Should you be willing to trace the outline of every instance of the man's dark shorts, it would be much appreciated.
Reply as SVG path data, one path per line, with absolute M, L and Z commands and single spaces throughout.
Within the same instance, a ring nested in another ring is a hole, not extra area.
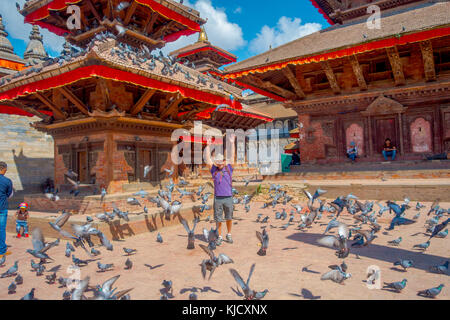
M 215 197 L 214 200 L 214 220 L 217 222 L 222 222 L 230 220 L 232 220 L 233 216 L 233 199 L 230 195 L 230 197 Z

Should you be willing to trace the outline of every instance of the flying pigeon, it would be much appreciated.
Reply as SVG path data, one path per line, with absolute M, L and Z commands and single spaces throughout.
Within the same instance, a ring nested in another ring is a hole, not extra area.
M 195 240 L 195 236 L 194 232 L 198 221 L 197 219 L 194 219 L 193 226 L 191 230 L 186 220 L 182 218 L 181 222 L 185 229 L 188 234 L 188 240 L 187 249 L 194 249 L 195 247 L 195 243 L 194 245 Z
M 261 256 L 265 256 L 268 248 L 269 238 L 269 237 L 265 228 L 262 233 L 258 231 L 256 231 L 256 236 L 260 242 L 261 246 L 260 250 L 256 253 Z
M 266 289 L 260 292 L 253 290 L 249 287 L 249 283 L 252 275 L 254 271 L 256 264 L 253 264 L 250 269 L 249 275 L 247 281 L 248 282 L 244 282 L 242 278 L 236 270 L 232 268 L 231 267 L 230 272 L 243 291 L 245 300 L 259 300 L 265 297 L 265 296 L 268 292 L 268 290 Z
M 209 277 L 208 280 L 210 280 L 216 268 L 224 264 L 234 263 L 234 262 L 231 258 L 226 255 L 221 253 L 216 257 L 213 251 L 204 245 L 203 244 L 199 244 L 200 247 L 209 255 L 209 259 L 204 259 L 201 264 L 201 270 L 203 278 L 205 279 L 207 270 L 210 271 Z

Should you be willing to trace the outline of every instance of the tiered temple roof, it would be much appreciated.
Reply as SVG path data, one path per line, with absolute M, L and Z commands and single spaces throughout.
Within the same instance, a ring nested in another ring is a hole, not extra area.
M 165 43 L 174 41 L 184 35 L 190 35 L 200 31 L 200 26 L 206 22 L 202 19 L 197 11 L 172 0 L 141 0 L 129 1 L 107 0 L 33 0 L 26 3 L 20 13 L 25 16 L 25 22 L 41 26 L 58 35 L 67 35 L 66 39 L 73 44 L 82 47 L 86 46 L 92 38 L 96 37 L 99 33 L 108 31 L 120 37 L 121 41 L 137 47 L 145 45 L 151 49 L 164 47 Z M 71 15 L 66 12 L 68 6 L 73 4 L 78 5 L 81 11 L 81 30 L 68 30 L 67 22 Z
M 171 52 L 170 55 L 180 59 L 185 64 L 193 64 L 198 71 L 203 72 L 211 72 L 222 73 L 219 69 L 220 67 L 236 61 L 236 56 L 219 47 L 214 45 L 209 42 L 205 29 L 202 26 L 198 41 L 195 43 Z
M 369 7 L 375 5 L 379 7 L 381 11 L 385 13 L 394 11 L 400 8 L 406 8 L 409 6 L 419 3 L 425 3 L 427 0 L 310 0 L 312 3 L 327 20 L 332 25 L 336 23 L 341 24 L 358 19 L 368 19 L 366 18 L 374 12 L 368 9 Z
M 430 40 L 429 46 L 438 49 L 447 45 L 450 34 L 450 3 L 444 2 L 427 1 L 392 15 L 382 16 L 380 29 L 369 29 L 365 20 L 357 23 L 351 23 L 342 26 L 338 25 L 319 31 L 238 63 L 225 67 L 225 78 L 232 80 L 236 83 L 273 99 L 281 101 L 292 101 L 304 99 L 319 90 L 330 88 L 336 93 L 340 91 L 337 85 L 337 74 L 342 74 L 342 65 L 349 59 L 355 72 L 358 86 L 363 90 L 367 90 L 367 82 L 371 80 L 377 81 L 380 74 L 370 76 L 377 71 L 367 69 L 372 54 L 387 57 L 397 71 L 399 52 L 411 50 L 411 47 Z M 397 73 L 390 71 L 388 66 L 386 72 L 391 72 L 391 77 L 396 80 L 396 84 L 402 82 Z

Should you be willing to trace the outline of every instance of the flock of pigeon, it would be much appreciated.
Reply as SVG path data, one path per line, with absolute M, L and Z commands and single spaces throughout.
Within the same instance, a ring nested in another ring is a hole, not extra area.
M 373 201 L 361 202 L 353 193 L 328 202 L 320 198 L 327 192 L 319 188 L 312 194 L 303 190 L 308 200 L 305 206 L 291 203 L 292 209 L 288 215 L 286 208 L 294 197 L 289 194 L 283 186 L 272 184 L 269 189 L 268 200 L 264 202 L 261 209 L 272 207 L 275 212 L 274 220 L 287 220 L 287 223 L 278 227 L 270 224 L 272 219 L 269 215 L 257 214 L 256 222 L 260 224 L 262 231 L 255 231 L 260 247 L 256 254 L 260 256 L 269 255 L 269 229 L 278 228 L 286 230 L 298 222 L 297 230 L 305 232 L 323 219 L 323 212 L 329 212 L 326 217 L 330 219 L 325 228 L 324 235 L 317 240 L 318 245 L 334 249 L 337 257 L 342 260 L 341 264 L 329 265 L 330 271 L 321 275 L 320 280 L 328 280 L 341 284 L 351 277 L 344 259 L 348 257 L 353 248 L 366 248 L 372 244 L 381 228 L 376 219 L 390 213 L 393 217 L 387 231 L 415 223 L 421 214 L 425 212 L 429 218 L 426 222 L 424 233 L 429 237 L 427 242 L 414 245 L 413 249 L 426 251 L 434 239 L 447 237 L 449 218 L 442 218 L 450 212 L 439 205 L 439 201 L 435 201 L 427 211 L 421 211 L 426 207 L 418 202 L 415 208 L 417 212 L 411 219 L 405 217 L 405 212 L 410 206 L 410 200 L 406 198 L 401 205 L 389 200 L 384 204 L 377 202 L 379 210 L 375 210 Z M 158 190 L 158 195 L 150 197 L 148 192 L 141 190 L 126 200 L 128 204 L 143 207 L 143 213 L 149 213 L 147 206 L 142 206 L 140 199 L 144 199 L 162 209 L 162 213 L 167 221 L 177 217 L 187 232 L 187 250 L 195 249 L 195 230 L 204 211 L 212 208 L 207 204 L 212 192 L 205 192 L 206 185 L 200 185 L 197 190 L 187 191 L 186 187 L 190 183 L 181 177 L 176 185 L 171 178 L 175 170 L 171 169 L 164 169 L 170 182 Z M 32 231 L 32 248 L 26 251 L 40 262 L 31 261 L 31 267 L 38 277 L 47 272 L 46 278 L 48 284 L 56 283 L 67 288 L 63 295 L 63 299 L 110 299 L 130 299 L 131 288 L 120 290 L 112 287 L 120 275 L 111 278 L 101 284 L 91 286 L 89 277 L 75 281 L 69 278 L 58 277 L 59 265 L 46 271 L 46 264 L 53 260 L 49 255 L 52 248 L 60 244 L 60 239 L 50 242 L 46 241 L 40 228 L 36 227 Z M 114 264 L 100 262 L 98 258 L 83 260 L 75 256 L 77 248 L 81 249 L 91 258 L 101 256 L 100 247 L 113 251 L 113 244 L 102 232 L 93 227 L 94 218 L 87 216 L 84 224 L 71 223 L 71 233 L 63 229 L 71 217 L 71 213 L 64 211 L 49 225 L 63 238 L 71 240 L 66 243 L 65 257 L 71 258 L 74 267 L 81 267 L 97 260 L 98 273 L 113 270 Z M 216 269 L 225 264 L 234 264 L 233 259 L 218 250 L 216 243 L 218 236 L 217 230 L 203 228 L 200 247 L 206 253 L 206 257 L 200 263 L 200 269 L 203 279 L 211 279 Z M 247 300 L 259 300 L 266 296 L 268 289 L 258 291 L 250 288 L 250 279 L 256 267 L 253 263 L 246 282 L 235 268 L 229 268 L 230 273 L 242 290 L 242 296 Z M 246 213 L 251 211 L 251 203 L 255 196 L 261 192 L 261 185 L 250 195 L 239 196 L 239 192 L 233 188 L 233 202 L 235 206 L 242 205 Z M 17 286 L 23 284 L 23 278 L 19 273 L 18 260 L 14 265 L 1 274 L 1 278 L 15 277 L 8 289 L 9 294 L 14 294 Z M 96 214 L 96 219 L 110 224 L 116 218 L 129 221 L 128 213 L 121 210 L 113 204 L 113 211 Z M 191 226 L 179 213 L 183 205 L 181 201 L 183 197 L 190 197 L 194 203 L 192 209 L 195 217 Z M 173 285 L 171 280 L 164 280 L 161 299 L 166 300 L 173 298 Z M 435 287 L 419 291 L 418 295 L 435 298 L 440 293 L 445 284 L 441 284 Z M 397 282 L 385 283 L 383 287 L 400 293 L 406 286 L 407 278 Z M 447 274 L 449 261 L 445 261 L 440 265 L 429 266 L 430 273 Z M 122 248 L 127 257 L 124 268 L 128 270 L 133 268 L 133 263 L 129 256 L 136 254 L 137 250 L 130 248 Z M 400 259 L 393 264 L 400 267 L 405 271 L 415 265 L 412 260 Z M 379 270 L 368 273 L 366 283 L 373 283 L 380 278 Z M 344 208 L 354 220 L 353 224 L 344 223 L 340 218 Z M 403 239 L 399 237 L 387 242 L 391 246 L 399 246 Z M 35 288 L 21 299 L 35 299 Z M 191 301 L 199 298 L 193 291 L 189 297 Z M 163 243 L 163 237 L 158 233 L 155 241 Z M 98 237 L 99 246 L 94 245 L 91 237 Z M 172 199 L 174 190 L 177 190 L 178 200 Z M 5 266 L 5 255 L 0 261 L 0 267 Z M 154 168 L 147 166 L 144 171 L 148 174 Z M 333 229 L 337 229 L 337 235 L 328 233 Z M 102 202 L 107 194 L 102 189 Z M 201 221 L 210 222 L 210 215 Z M 245 186 L 250 182 L 246 179 Z

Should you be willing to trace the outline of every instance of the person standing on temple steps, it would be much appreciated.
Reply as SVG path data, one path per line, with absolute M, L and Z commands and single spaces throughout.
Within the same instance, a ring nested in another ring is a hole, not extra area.
M 218 238 L 216 242 L 217 247 L 221 245 L 223 240 L 221 231 L 223 222 L 225 221 L 227 229 L 226 241 L 229 243 L 233 243 L 231 234 L 233 214 L 232 173 L 233 175 L 233 168 L 230 163 L 226 163 L 220 155 L 214 155 L 214 163 L 211 159 L 210 145 L 208 144 L 205 149 L 206 155 L 205 160 L 210 169 L 214 184 L 214 203 L 213 207 L 214 211 L 214 219 L 216 223 L 216 227 L 218 234 Z M 236 135 L 228 137 L 232 151 L 232 155 L 230 159 L 234 159 Z

